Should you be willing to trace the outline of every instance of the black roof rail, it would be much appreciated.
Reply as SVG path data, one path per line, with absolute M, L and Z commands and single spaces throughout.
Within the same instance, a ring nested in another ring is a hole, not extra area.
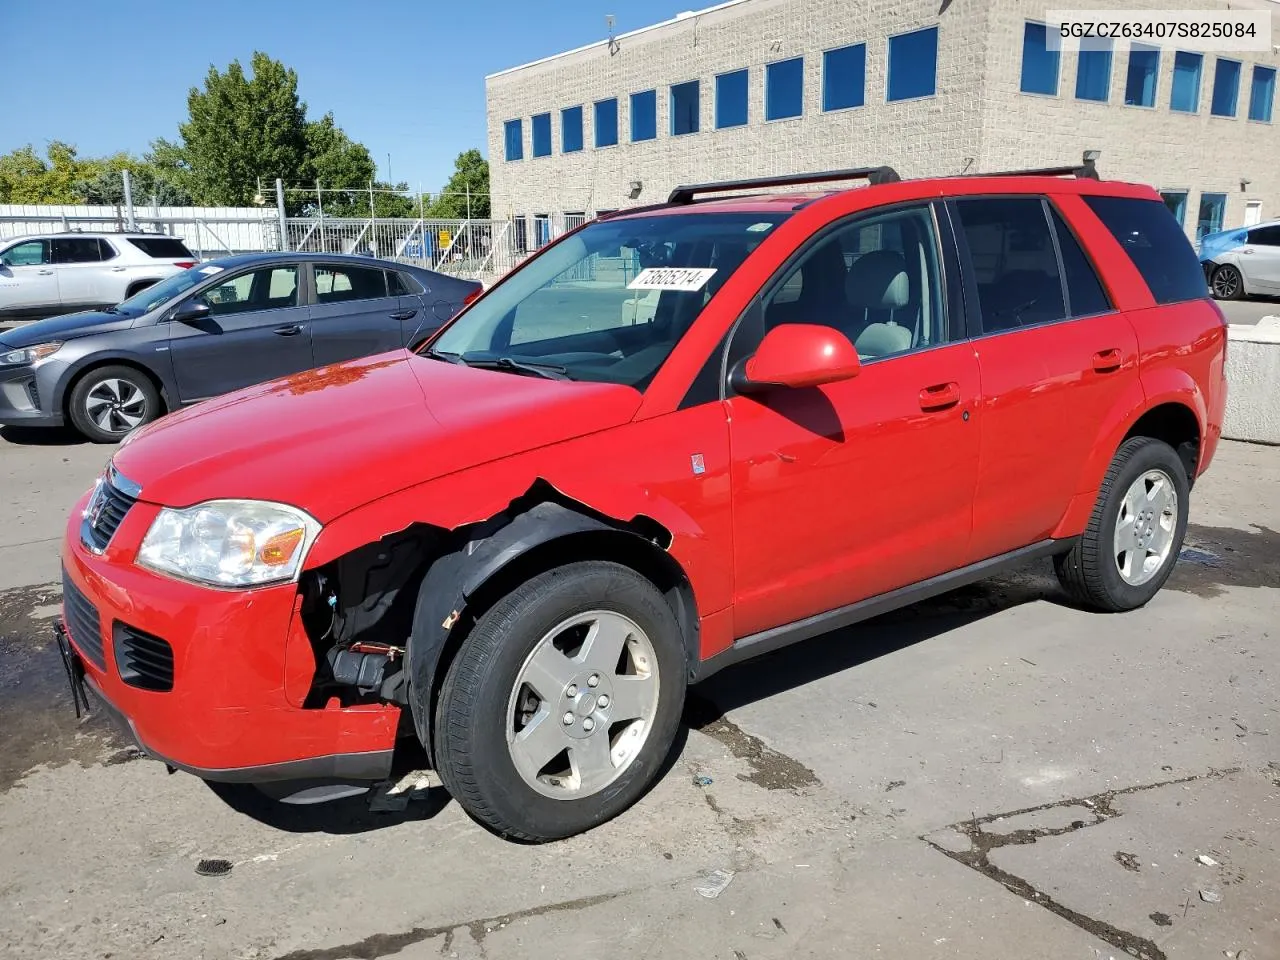
M 896 182 L 901 179 L 894 169 L 886 166 L 812 172 L 808 173 L 677 186 L 668 196 L 668 204 L 691 204 L 697 194 L 713 193 L 859 179 L 866 179 L 873 185 Z
M 968 176 L 985 177 L 1012 176 L 1073 176 L 1080 179 L 1101 180 L 1096 168 L 1096 162 L 1092 159 L 1085 159 L 1082 164 L 1069 166 L 1038 168 L 972 174 Z

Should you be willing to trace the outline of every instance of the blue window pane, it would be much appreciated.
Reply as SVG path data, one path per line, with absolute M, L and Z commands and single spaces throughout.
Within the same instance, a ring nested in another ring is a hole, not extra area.
M 1253 69 L 1248 116 L 1250 120 L 1271 122 L 1276 85 L 1276 69 L 1255 64 Z
M 748 121 L 748 71 L 744 69 L 730 73 L 721 74 L 716 77 L 715 96 L 715 121 L 717 129 L 745 125 Z
M 1194 113 L 1198 111 L 1203 61 L 1202 54 L 1178 51 L 1175 55 L 1170 108 L 1175 111 Z
M 676 136 L 699 132 L 700 116 L 699 81 L 694 80 L 671 86 L 670 100 L 671 104 L 671 135 Z
M 577 152 L 583 150 L 583 111 L 581 105 L 562 109 L 562 153 Z
M 823 111 L 863 106 L 865 101 L 865 83 L 866 49 L 865 44 L 857 44 L 824 52 L 823 60 Z
M 1201 240 L 1205 235 L 1220 232 L 1222 228 L 1226 202 L 1226 194 L 1218 194 L 1202 193 L 1200 203 L 1196 232 L 1196 241 Z
M 519 119 L 505 121 L 504 129 L 505 160 L 512 161 L 523 159 L 522 123 Z
M 1236 116 L 1241 72 L 1241 62 L 1219 58 L 1216 62 L 1211 107 L 1212 116 L 1231 117 Z
M 1027 22 L 1024 27 L 1024 37 L 1021 74 L 1021 92 L 1054 95 L 1058 94 L 1060 51 L 1047 49 L 1047 27 L 1043 24 Z
M 618 103 L 616 98 L 611 98 L 594 103 L 594 118 L 595 146 L 598 148 L 616 145 L 618 141 Z
M 766 65 L 766 85 L 765 108 L 766 121 L 801 116 L 803 112 L 803 57 L 797 57 L 783 61 Z
M 1186 206 L 1188 194 L 1184 191 L 1162 191 L 1161 196 L 1180 227 L 1185 225 Z
M 1154 107 L 1156 99 L 1156 87 L 1159 70 L 1160 53 L 1158 49 L 1137 44 L 1131 46 L 1126 80 L 1125 103 L 1130 105 Z
M 933 27 L 889 38 L 888 49 L 888 67 L 887 100 L 894 101 L 935 95 L 936 88 L 938 29 Z
M 651 140 L 656 138 L 656 91 L 648 90 L 632 94 L 630 98 L 631 126 L 631 138 L 632 142 Z
M 1107 41 L 1108 49 L 1081 49 L 1079 53 L 1076 88 L 1076 99 L 1103 102 L 1108 100 L 1111 75 L 1112 51 L 1109 47 L 1110 41 Z
M 532 116 L 531 122 L 532 132 L 532 156 L 537 157 L 550 156 L 552 152 L 551 121 L 550 112 Z

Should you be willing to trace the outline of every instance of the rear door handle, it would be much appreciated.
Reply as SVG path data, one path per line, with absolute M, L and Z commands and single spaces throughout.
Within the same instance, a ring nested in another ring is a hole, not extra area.
M 1093 355 L 1092 364 L 1094 370 L 1101 373 L 1112 372 L 1119 369 L 1122 365 L 1122 353 L 1117 347 L 1099 351 Z
M 920 408 L 924 411 L 935 411 L 945 409 L 959 405 L 961 397 L 959 385 L 955 381 L 927 387 L 921 390 L 919 396 Z
M 412 319 L 416 316 L 418 311 L 416 309 L 391 313 L 390 317 L 397 320 L 404 321 Z
M 292 324 L 274 328 L 273 333 L 280 336 L 294 336 L 300 333 L 303 328 L 301 324 Z
M 112 272 L 124 272 L 127 268 L 123 266 L 117 266 L 112 268 Z

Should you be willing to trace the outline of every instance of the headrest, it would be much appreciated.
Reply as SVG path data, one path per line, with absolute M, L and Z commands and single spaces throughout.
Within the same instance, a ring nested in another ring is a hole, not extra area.
M 910 287 L 904 256 L 894 251 L 880 250 L 866 253 L 854 262 L 848 273 L 845 287 L 847 300 L 855 308 L 894 310 L 908 306 L 910 299 Z

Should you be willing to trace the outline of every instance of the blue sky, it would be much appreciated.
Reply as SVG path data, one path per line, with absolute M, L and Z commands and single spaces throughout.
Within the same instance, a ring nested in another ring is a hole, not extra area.
M 298 71 L 300 95 L 313 119 L 330 110 L 349 135 L 368 146 L 384 179 L 389 152 L 392 177 L 432 191 L 444 185 L 456 154 L 473 146 L 485 150 L 484 75 L 605 37 L 605 14 L 615 14 L 617 32 L 626 32 L 708 4 L 695 0 L 618 3 L 614 0 L 466 0 L 444 3 L 433 0 L 255 0 L 223 0 L 215 5 L 152 0 L 56 0 L 52 2 L 4 2 L 0 17 L 0 59 L 7 81 L 0 103 L 0 154 L 30 142 L 40 151 L 53 138 L 73 143 L 86 156 L 125 150 L 142 153 L 155 136 L 177 137 L 177 124 L 185 119 L 187 90 L 201 83 L 211 63 L 222 69 L 235 58 L 246 65 L 257 48 Z

